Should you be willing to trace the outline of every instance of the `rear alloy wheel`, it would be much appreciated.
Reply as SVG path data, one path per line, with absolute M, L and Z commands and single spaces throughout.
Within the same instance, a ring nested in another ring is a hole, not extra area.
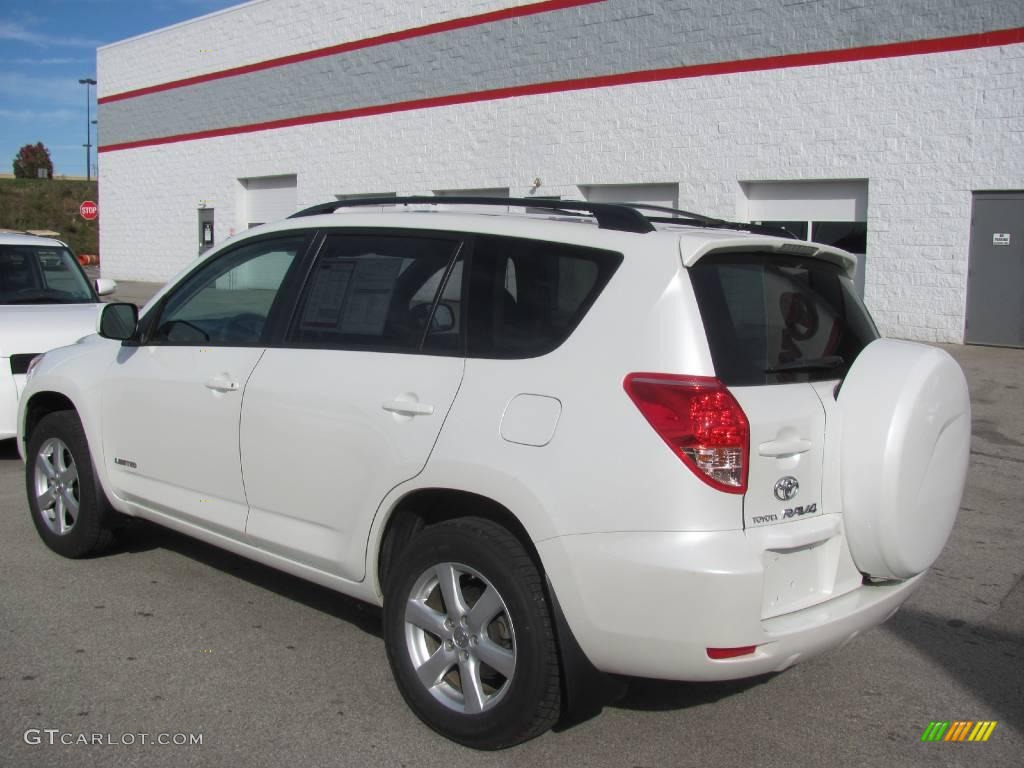
M 549 729 L 559 715 L 560 681 L 554 634 L 539 571 L 517 540 L 505 528 L 478 518 L 461 518 L 429 527 L 409 543 L 389 574 L 384 608 L 385 638 L 392 669 L 403 696 L 420 718 L 442 735 L 478 749 L 496 749 L 522 742 Z
M 406 651 L 422 684 L 439 702 L 460 714 L 477 714 L 496 707 L 510 688 L 515 675 L 516 649 L 514 629 L 503 599 L 496 589 L 474 569 L 458 563 L 441 563 L 426 570 L 417 580 L 406 603 L 405 626 Z
M 97 486 L 84 432 L 76 413 L 69 411 L 58 411 L 45 416 L 33 431 L 28 444 L 26 472 L 26 490 L 34 524 L 40 536 L 50 549 L 66 557 L 77 558 L 100 553 L 109 546 L 113 538 L 108 523 L 111 515 L 106 500 Z

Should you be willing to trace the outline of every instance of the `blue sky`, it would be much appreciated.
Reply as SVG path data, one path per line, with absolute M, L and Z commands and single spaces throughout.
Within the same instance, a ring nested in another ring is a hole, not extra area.
M 96 78 L 96 47 L 239 4 L 240 0 L 0 0 L 0 173 L 11 173 L 13 160 L 21 145 L 42 141 L 51 152 L 55 174 L 85 176 L 86 86 L 78 83 L 79 78 Z M 96 118 L 95 88 L 90 88 L 92 120 Z M 92 163 L 97 163 L 93 146 Z

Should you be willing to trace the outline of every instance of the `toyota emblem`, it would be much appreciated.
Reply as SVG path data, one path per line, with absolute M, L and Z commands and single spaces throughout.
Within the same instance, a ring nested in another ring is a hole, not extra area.
M 785 476 L 777 481 L 774 488 L 774 495 L 780 501 L 788 501 L 792 499 L 797 495 L 799 488 L 799 482 L 795 477 L 789 476 Z

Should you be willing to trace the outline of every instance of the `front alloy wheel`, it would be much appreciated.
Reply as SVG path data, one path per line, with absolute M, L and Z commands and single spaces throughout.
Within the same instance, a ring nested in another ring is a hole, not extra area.
M 81 503 L 80 486 L 77 466 L 69 448 L 60 438 L 54 437 L 46 440 L 40 447 L 35 460 L 35 494 L 37 507 L 44 523 L 55 535 L 66 535 L 73 529 L 77 520 Z
M 113 542 L 111 523 L 115 515 L 96 480 L 84 430 L 77 414 L 69 410 L 53 412 L 43 417 L 32 431 L 27 443 L 26 489 L 33 522 L 40 537 L 49 548 L 65 557 L 76 558 L 99 554 Z

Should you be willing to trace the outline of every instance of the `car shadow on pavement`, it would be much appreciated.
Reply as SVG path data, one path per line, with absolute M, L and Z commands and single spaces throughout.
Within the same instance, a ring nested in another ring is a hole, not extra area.
M 885 624 L 885 629 L 925 654 L 938 665 L 964 689 L 969 691 L 991 708 L 991 717 L 1024 728 L 1024 635 L 995 627 L 970 623 L 960 619 L 952 619 L 912 608 L 905 607 Z
M 624 696 L 610 705 L 615 708 L 642 711 L 663 711 L 685 709 L 712 703 L 757 687 L 771 680 L 776 674 L 768 674 L 741 680 L 728 681 L 693 683 L 636 678 L 627 678 L 628 687 Z
M 553 730 L 560 733 L 600 715 L 605 708 L 652 712 L 681 710 L 714 703 L 724 698 L 739 694 L 759 686 L 775 677 L 777 672 L 743 680 L 693 683 L 621 676 L 614 675 L 591 687 L 586 694 L 586 701 L 581 701 L 578 709 L 565 713 Z
M 16 439 L 8 439 L 6 440 L 0 440 L 0 461 L 20 461 L 20 456 L 18 452 Z
M 368 604 L 334 591 L 176 532 L 142 520 L 130 520 L 118 533 L 115 543 L 106 556 L 144 552 L 156 549 L 167 549 L 283 597 L 351 624 L 366 633 L 382 639 L 382 621 L 379 607 Z
M 165 549 L 189 558 L 229 575 L 346 622 L 375 637 L 382 638 L 381 609 L 336 592 L 146 521 L 130 520 L 121 530 L 108 557 Z M 686 683 L 638 678 L 619 678 L 625 690 L 621 695 L 613 694 L 600 703 L 598 710 L 578 718 L 570 717 L 558 725 L 555 730 L 568 729 L 595 715 L 604 707 L 643 711 L 675 710 L 708 704 L 759 686 L 775 676 L 765 675 L 745 680 L 708 683 Z

